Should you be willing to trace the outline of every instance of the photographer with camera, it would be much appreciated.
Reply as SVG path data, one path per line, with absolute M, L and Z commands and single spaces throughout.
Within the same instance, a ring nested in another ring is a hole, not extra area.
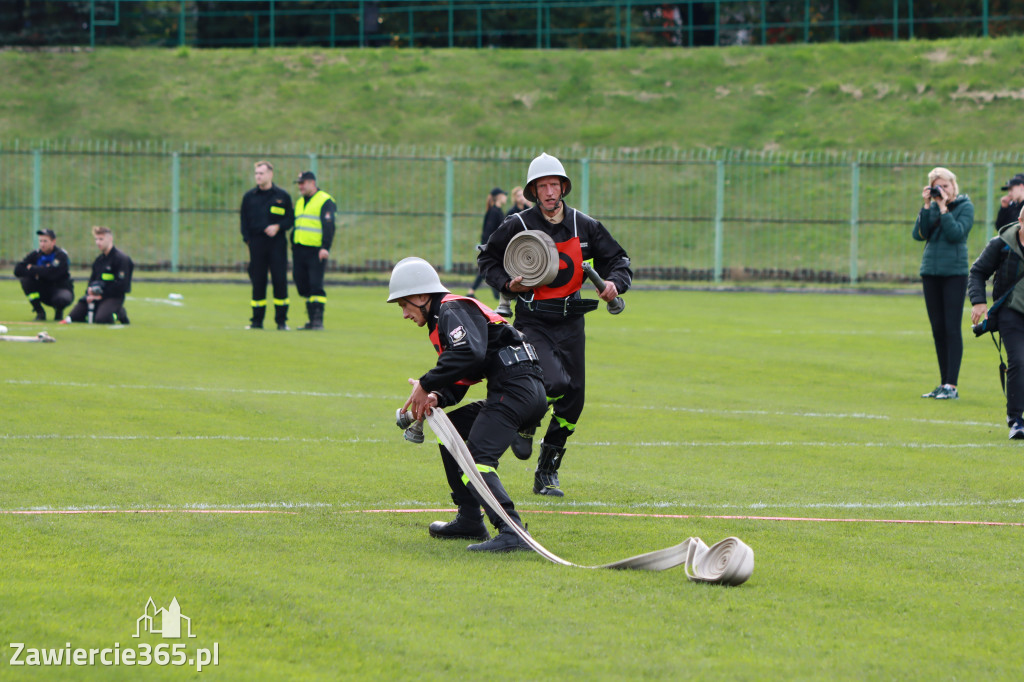
M 1000 333 L 1000 344 L 1005 344 L 1007 355 L 1005 375 L 1006 413 L 1010 440 L 1024 440 L 1024 373 L 1021 366 L 1024 361 L 1024 242 L 1024 208 L 1015 222 L 1004 226 L 996 237 L 992 238 L 970 269 L 968 285 L 969 298 L 972 304 L 971 318 L 975 334 L 979 336 L 987 332 Z M 993 276 L 993 307 L 987 308 L 986 281 Z M 1001 364 L 1001 380 L 1003 368 Z
M 1024 205 L 1024 174 L 1017 174 L 1000 188 L 1008 193 L 1000 197 L 1000 203 L 994 227 L 997 234 L 1005 225 L 1015 224 L 1020 211 Z
M 961 330 L 964 300 L 967 288 L 968 263 L 967 240 L 974 218 L 974 207 L 967 195 L 959 193 L 956 176 L 946 168 L 936 167 L 928 175 L 929 184 L 923 188 L 921 197 L 924 201 L 912 231 L 913 239 L 926 242 L 920 270 L 925 301 L 940 371 L 940 385 L 928 393 L 923 394 L 921 398 L 958 399 L 957 383 L 963 352 L 963 343 Z
M 125 295 L 131 291 L 131 280 L 134 266 L 131 257 L 114 247 L 112 230 L 104 226 L 93 226 L 92 231 L 96 245 L 101 252 L 93 264 L 86 296 L 80 299 L 62 323 L 75 322 L 87 322 L 101 324 L 121 323 L 128 324 L 129 320 L 124 305 Z

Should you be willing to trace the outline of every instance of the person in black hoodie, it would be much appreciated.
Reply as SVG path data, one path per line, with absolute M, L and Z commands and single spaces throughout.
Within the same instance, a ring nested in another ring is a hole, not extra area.
M 486 210 L 483 222 L 480 244 L 486 244 L 490 236 L 501 224 L 505 216 L 502 209 L 507 199 L 507 194 L 500 188 L 496 187 L 491 190 L 486 202 Z M 467 294 L 470 297 L 475 297 L 475 290 L 484 280 L 483 273 L 479 271 Z M 499 297 L 497 289 L 492 289 L 495 297 Z
M 54 320 L 62 319 L 64 310 L 74 300 L 73 281 L 69 274 L 69 257 L 66 251 L 56 245 L 56 235 L 52 229 L 42 229 L 37 231 L 39 248 L 33 251 L 14 267 L 14 275 L 19 278 L 23 290 L 36 315 L 34 321 L 46 321 L 46 313 L 42 305 L 54 307 Z
M 968 295 L 972 305 L 971 316 L 972 324 L 978 324 L 984 319 L 988 320 L 987 328 L 998 332 L 1007 352 L 1007 363 L 1005 380 L 1006 416 L 1010 440 L 1024 440 L 1024 319 L 1024 246 L 1021 241 L 1024 236 L 1024 210 L 1021 210 L 1016 222 L 1003 226 L 998 235 L 991 239 L 970 268 L 968 283 Z M 994 275 L 993 300 L 997 301 L 1006 296 L 996 309 L 988 310 L 985 282 Z
M 128 325 L 129 321 L 124 305 L 125 295 L 131 291 L 131 282 L 134 266 L 130 256 L 114 247 L 112 230 L 104 226 L 93 226 L 92 231 L 95 243 L 101 252 L 93 264 L 86 295 L 79 300 L 66 319 L 61 322 L 88 322 L 100 324 L 120 323 Z

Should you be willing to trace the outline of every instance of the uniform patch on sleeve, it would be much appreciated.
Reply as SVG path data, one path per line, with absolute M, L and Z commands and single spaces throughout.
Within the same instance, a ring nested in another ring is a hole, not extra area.
M 467 333 L 464 327 L 460 325 L 449 333 L 449 337 L 452 345 L 458 344 L 465 339 Z

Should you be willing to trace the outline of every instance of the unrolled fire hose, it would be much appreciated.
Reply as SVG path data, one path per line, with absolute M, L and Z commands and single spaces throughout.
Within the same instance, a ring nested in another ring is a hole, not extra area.
M 27 342 L 48 343 L 52 343 L 57 340 L 45 331 L 41 331 L 34 336 L 2 335 L 0 335 L 0 341 L 11 342 Z
M 700 538 L 692 537 L 677 545 L 606 564 L 594 566 L 585 566 L 573 563 L 559 557 L 545 548 L 509 517 L 494 497 L 480 473 L 465 443 L 442 409 L 435 407 L 425 420 L 443 445 L 447 448 L 484 502 L 496 514 L 525 542 L 536 552 L 553 563 L 591 569 L 605 568 L 662 571 L 682 564 L 689 581 L 738 586 L 750 578 L 754 567 L 754 551 L 737 537 L 729 537 L 709 547 Z

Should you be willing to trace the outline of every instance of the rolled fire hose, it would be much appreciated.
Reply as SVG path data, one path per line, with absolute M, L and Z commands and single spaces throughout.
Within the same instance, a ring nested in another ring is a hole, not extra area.
M 592 569 L 604 568 L 660 571 L 684 564 L 685 574 L 690 581 L 738 586 L 750 578 L 754 567 L 754 551 L 737 537 L 729 537 L 709 547 L 700 538 L 692 537 L 677 545 L 606 564 L 594 566 L 585 566 L 573 563 L 559 557 L 545 548 L 523 529 L 511 520 L 492 494 L 479 472 L 467 446 L 441 408 L 434 408 L 424 419 L 452 455 L 487 506 L 506 522 L 512 530 L 537 553 L 555 564 Z
M 510 241 L 505 251 L 503 263 L 504 269 L 514 278 L 522 275 L 522 286 L 532 288 L 550 284 L 557 277 L 560 260 L 554 240 L 545 232 L 538 230 L 525 230 L 516 234 Z

